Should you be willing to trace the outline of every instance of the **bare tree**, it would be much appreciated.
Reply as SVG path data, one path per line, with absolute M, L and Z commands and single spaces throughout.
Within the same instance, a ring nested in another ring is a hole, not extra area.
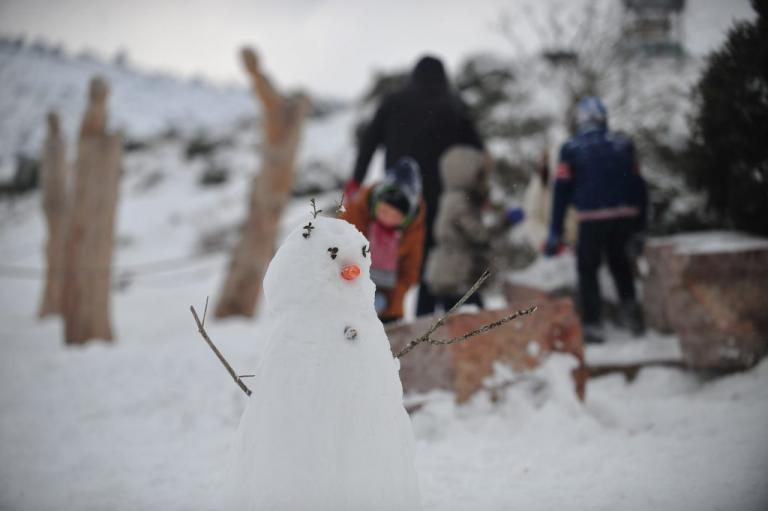
M 508 11 L 502 13 L 494 29 L 511 44 L 515 59 L 520 60 L 531 57 L 531 51 L 540 52 L 557 66 L 551 73 L 556 75 L 557 82 L 562 84 L 568 99 L 564 119 L 571 120 L 578 99 L 585 95 L 602 95 L 627 85 L 627 56 L 620 48 L 622 25 L 619 2 L 587 0 L 583 2 L 553 2 L 544 7 L 539 3 L 525 3 L 514 15 Z M 520 32 L 523 27 L 533 31 L 533 37 L 525 38 Z M 525 39 L 529 44 L 522 44 Z
M 215 312 L 216 317 L 239 316 L 253 316 L 261 290 L 262 279 L 267 266 L 274 253 L 280 216 L 290 197 L 294 181 L 294 166 L 299 144 L 302 125 L 310 105 L 306 96 L 284 97 L 274 87 L 262 70 L 256 53 L 251 48 L 243 48 L 241 55 L 246 71 L 250 78 L 255 95 L 262 105 L 264 136 L 261 170 L 252 183 L 249 213 L 242 230 L 241 238 L 232 255 L 228 273 Z
M 38 315 L 43 317 L 62 313 L 62 290 L 64 263 L 64 243 L 67 209 L 67 193 L 68 179 L 66 161 L 66 148 L 60 128 L 59 115 L 54 112 L 49 112 L 47 120 L 48 129 L 43 151 L 40 172 L 42 195 L 42 203 L 48 230 L 48 239 L 46 245 L 46 264 L 47 270 L 43 293 Z
M 114 228 L 122 153 L 122 136 L 118 134 L 108 134 L 106 130 L 108 85 L 104 79 L 95 76 L 90 84 L 88 105 L 81 124 L 70 213 L 68 218 L 66 239 L 63 296 L 63 308 L 65 323 L 65 339 L 67 343 L 84 343 L 91 339 L 112 340 L 113 336 L 110 319 L 110 291 Z

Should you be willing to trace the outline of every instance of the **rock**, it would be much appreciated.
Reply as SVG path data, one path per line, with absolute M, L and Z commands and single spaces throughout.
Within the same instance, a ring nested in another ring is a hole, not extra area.
M 682 285 L 680 281 L 682 260 L 675 253 L 676 244 L 667 238 L 660 238 L 647 241 L 645 248 L 645 255 L 648 265 L 648 274 L 643 283 L 643 298 L 644 318 L 647 326 L 663 333 L 673 333 L 671 318 L 667 298 L 680 289 Z
M 722 370 L 745 369 L 754 366 L 768 351 L 768 240 L 734 232 L 720 232 L 716 231 L 673 236 L 652 240 L 645 251 L 651 273 L 645 287 L 645 313 L 649 326 L 665 331 L 672 330 L 678 335 L 685 365 L 693 368 Z
M 450 346 L 440 347 L 425 344 L 417 347 L 412 351 L 400 359 L 400 376 L 404 392 L 425 392 L 436 389 L 454 390 L 454 384 L 455 376 L 452 363 L 453 356 Z M 399 352 L 409 341 L 418 337 L 428 330 L 435 318 L 428 316 L 419 318 L 412 322 L 387 325 L 386 330 L 392 348 L 393 354 Z M 432 335 L 436 338 L 445 338 L 449 336 L 448 325 L 444 325 Z
M 420 345 L 401 359 L 401 378 L 405 392 L 423 392 L 438 388 L 454 391 L 458 402 L 463 402 L 484 387 L 484 380 L 493 375 L 494 363 L 503 363 L 518 372 L 524 372 L 538 366 L 551 351 L 571 353 L 579 360 L 579 367 L 573 373 L 575 389 L 580 398 L 584 397 L 587 373 L 584 364 L 581 325 L 570 298 L 552 299 L 544 292 L 520 286 L 510 286 L 508 290 L 509 306 L 504 309 L 471 313 L 458 313 L 449 318 L 445 325 L 432 334 L 435 339 L 446 339 L 455 337 L 533 305 L 539 306 L 536 312 L 466 341 L 445 346 Z M 387 332 L 395 354 L 410 340 L 423 334 L 435 319 L 428 316 L 411 323 L 387 327 Z

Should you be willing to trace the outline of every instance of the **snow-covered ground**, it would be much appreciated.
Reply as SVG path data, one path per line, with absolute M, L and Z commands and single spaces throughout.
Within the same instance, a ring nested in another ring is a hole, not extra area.
M 147 191 L 137 185 L 144 176 L 134 158 L 123 182 L 118 231 L 123 242 L 117 250 L 117 267 L 135 269 L 130 283 L 113 297 L 116 343 L 64 347 L 60 321 L 34 319 L 42 284 L 30 272 L 3 273 L 0 298 L 0 510 L 220 509 L 216 491 L 223 478 L 228 446 L 247 398 L 231 381 L 197 333 L 188 308 L 193 303 L 200 311 L 207 295 L 216 296 L 226 263 L 225 254 L 216 252 L 166 270 L 164 266 L 141 266 L 149 262 L 193 255 L 200 232 L 237 219 L 244 212 L 245 176 L 234 179 L 219 189 L 198 188 L 193 169 L 178 169 Z M 509 388 L 495 404 L 482 394 L 465 406 L 455 406 L 450 395 L 438 392 L 424 397 L 427 404 L 412 416 L 417 442 L 416 464 L 425 510 L 570 509 L 760 510 L 768 500 L 768 441 L 768 361 L 746 373 L 711 379 L 669 368 L 645 368 L 632 384 L 615 374 L 590 381 L 587 402 L 582 405 L 575 401 L 567 380 L 568 359 L 553 358 L 535 376 Z M 0 229 L 0 249 L 4 263 L 40 267 L 44 230 L 36 195 L 4 207 Z M 254 369 L 265 341 L 260 320 L 207 321 L 209 332 L 239 371 Z M 613 334 L 611 343 L 587 351 L 590 362 L 625 361 L 678 356 L 675 338 L 652 335 L 636 342 Z M 296 200 L 285 217 L 284 229 L 297 225 L 309 211 L 305 200 Z
M 3 287 L 0 384 L 0 509 L 99 509 L 218 509 L 215 489 L 222 480 L 227 449 L 246 399 L 227 377 L 196 332 L 187 307 L 192 302 L 202 307 L 203 296 L 214 290 L 220 272 L 210 272 L 183 288 L 132 290 L 115 295 L 116 343 L 112 346 L 95 343 L 82 348 L 63 348 L 59 321 L 36 322 L 31 315 L 40 289 L 37 283 L 21 281 Z M 586 405 L 577 404 L 567 386 L 561 361 L 554 360 L 542 369 L 543 389 L 538 385 L 512 387 L 496 405 L 482 395 L 462 408 L 454 405 L 450 395 L 436 394 L 412 417 L 418 442 L 417 465 L 425 510 L 573 509 L 755 510 L 768 501 L 768 445 L 764 440 L 768 421 L 768 361 L 748 373 L 707 381 L 675 369 L 645 369 L 631 385 L 616 375 L 590 381 Z M 264 341 L 258 321 L 209 322 L 210 333 L 239 370 L 254 368 Z M 622 350 L 627 346 L 610 344 L 604 348 Z
M 224 478 L 228 447 L 247 399 L 230 380 L 197 332 L 188 306 L 202 310 L 207 295 L 215 301 L 227 263 L 226 249 L 245 210 L 249 183 L 258 163 L 255 126 L 234 127 L 237 119 L 257 116 L 255 103 L 245 89 L 224 91 L 162 77 L 143 77 L 87 60 L 66 64 L 45 53 L 19 60 L 0 47 L 0 76 L 14 78 L 0 93 L 0 155 L 8 167 L 16 150 L 36 151 L 42 136 L 42 115 L 52 103 L 66 104 L 65 127 L 71 138 L 81 107 L 88 75 L 104 71 L 113 82 L 113 124 L 139 136 L 152 136 L 168 127 L 203 128 L 229 141 L 210 158 L 184 159 L 184 139 L 155 139 L 149 149 L 127 153 L 118 209 L 113 320 L 117 339 L 112 345 L 97 342 L 81 347 L 64 347 L 59 319 L 36 320 L 45 231 L 37 193 L 0 204 L 0 510 L 221 510 L 217 489 Z M 536 373 L 507 388 L 494 403 L 483 393 L 461 407 L 446 392 L 413 397 L 426 404 L 411 416 L 417 440 L 416 464 L 425 510 L 718 510 L 755 511 L 768 509 L 768 360 L 747 372 L 717 378 L 664 367 L 646 368 L 630 383 L 618 374 L 590 380 L 585 403 L 576 402 L 567 379 L 569 359 L 554 356 Z M 347 175 L 352 164 L 352 109 L 307 124 L 299 165 L 299 184 L 324 188 Z M 266 338 L 262 319 L 207 321 L 208 331 L 238 371 L 246 373 L 256 367 Z M 676 338 L 652 333 L 637 341 L 611 329 L 607 345 L 587 348 L 587 360 L 594 364 L 680 358 Z M 572 258 L 542 260 L 511 280 L 553 289 L 574 278 Z M 228 182 L 211 188 L 198 185 L 201 175 L 210 163 L 230 169 Z M 283 233 L 305 219 L 309 209 L 306 199 L 296 199 L 283 217 Z M 335 191 L 320 196 L 321 207 L 338 198 Z

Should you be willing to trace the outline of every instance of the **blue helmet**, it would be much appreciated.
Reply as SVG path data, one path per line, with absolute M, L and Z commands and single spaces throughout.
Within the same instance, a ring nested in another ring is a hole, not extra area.
M 599 97 L 593 96 L 588 96 L 581 99 L 577 105 L 576 114 L 576 124 L 580 131 L 586 128 L 602 127 L 606 127 L 607 123 L 607 111 L 603 103 Z

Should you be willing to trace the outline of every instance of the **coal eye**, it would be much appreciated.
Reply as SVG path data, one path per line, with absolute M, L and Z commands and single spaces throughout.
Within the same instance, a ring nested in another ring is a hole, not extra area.
M 338 249 L 339 251 L 338 247 L 331 247 L 327 249 L 330 254 L 330 256 L 333 260 L 334 259 L 337 257 Z
M 362 248 L 362 254 L 365 259 L 366 256 L 370 251 L 367 245 L 364 245 Z

